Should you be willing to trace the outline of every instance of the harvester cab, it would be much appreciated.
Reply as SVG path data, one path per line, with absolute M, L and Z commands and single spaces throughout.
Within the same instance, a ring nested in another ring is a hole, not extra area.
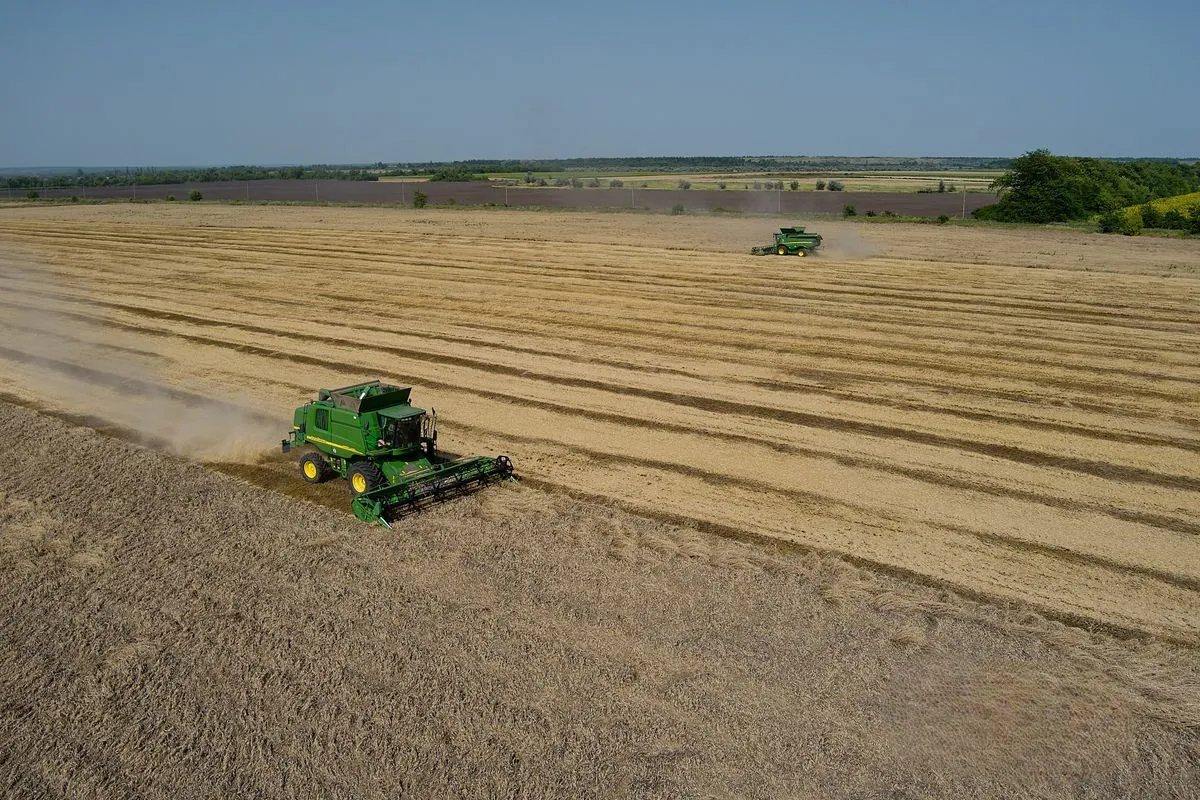
M 820 234 L 805 231 L 803 227 L 794 226 L 790 227 L 782 227 L 779 232 L 775 233 L 773 244 L 760 247 L 754 247 L 749 251 L 753 255 L 766 255 L 770 254 L 804 256 L 810 255 L 821 246 L 822 238 Z
M 300 472 L 305 481 L 317 484 L 338 475 L 347 480 L 353 497 L 352 508 L 358 519 L 388 525 L 388 519 L 399 510 L 410 509 L 483 484 L 494 479 L 508 479 L 512 474 L 512 462 L 505 456 L 442 460 L 437 457 L 436 413 L 413 406 L 410 401 L 411 388 L 388 385 L 377 380 L 337 389 L 320 389 L 316 399 L 294 410 L 291 437 L 282 440 L 283 453 L 300 446 L 306 450 L 300 459 Z

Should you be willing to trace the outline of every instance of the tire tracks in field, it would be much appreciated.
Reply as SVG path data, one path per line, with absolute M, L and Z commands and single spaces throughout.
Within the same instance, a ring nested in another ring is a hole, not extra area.
M 860 336 L 807 331 L 802 342 L 791 339 L 772 344 L 755 335 L 753 349 L 793 357 L 804 356 L 872 364 L 882 368 L 906 367 L 921 373 L 937 372 L 981 379 L 1000 377 L 1010 380 L 1033 380 L 1027 376 L 1029 365 L 1035 365 L 1059 374 L 1038 375 L 1035 383 L 1093 395 L 1101 385 L 1110 393 L 1116 388 L 1125 397 L 1151 397 L 1172 402 L 1178 401 L 1180 390 L 1128 386 L 1121 378 L 1180 384 L 1184 390 L 1200 386 L 1200 379 L 1182 377 L 1176 373 L 1152 371 L 1146 368 L 1071 363 L 1081 353 L 1046 348 L 1046 357 L 1030 356 L 1028 351 L 1005 353 L 993 348 L 985 352 L 972 352 L 959 347 L 935 346 L 935 355 L 929 355 L 930 347 L 917 348 L 913 345 L 883 347 Z M 727 344 L 732 336 L 743 338 L 749 335 L 745 327 L 709 322 L 664 320 L 660 314 L 649 316 L 629 315 L 625 318 L 647 334 L 653 328 L 657 336 L 694 348 L 697 342 L 696 330 L 711 330 L 716 338 L 701 341 L 710 344 Z M 344 295 L 324 295 L 327 306 L 349 312 L 361 311 L 361 306 Z M 586 327 L 621 334 L 627 333 L 631 326 L 595 322 L 594 314 Z M 282 302 L 277 296 L 238 291 L 238 296 L 247 301 Z M 506 312 L 506 319 L 521 319 L 545 325 L 544 315 L 515 312 Z M 578 305 L 578 294 L 561 290 L 574 306 Z M 980 363 L 974 364 L 955 363 L 965 358 Z M 385 308 L 376 310 L 377 315 L 389 315 Z M 261 285 L 247 284 L 255 292 Z M 401 324 L 406 317 L 395 317 Z M 471 313 L 471 309 L 462 309 L 462 313 Z
M 774 391 L 816 394 L 902 410 L 913 410 L 945 414 L 975 421 L 993 420 L 1002 424 L 1011 424 L 1033 429 L 1056 430 L 1074 435 L 1133 443 L 1139 434 L 1125 434 L 1074 426 L 1058 427 L 1061 423 L 1019 419 L 1014 417 L 961 409 L 954 406 L 935 406 L 890 400 L 885 397 L 865 395 L 861 392 L 849 392 L 805 382 L 792 384 L 786 381 L 750 378 L 743 381 L 749 385 Z M 577 363 L 598 364 L 639 372 L 696 377 L 689 370 L 669 367 L 651 367 L 624 361 L 593 356 L 578 356 L 559 349 L 553 350 L 509 344 L 491 339 L 483 340 L 427 332 L 427 338 L 468 346 L 481 346 Z M 829 369 L 808 368 L 800 371 L 788 371 L 804 379 L 821 378 L 864 383 L 893 384 L 897 383 L 939 391 L 945 387 L 945 381 L 875 375 L 861 372 L 850 373 Z M 234 325 L 207 318 L 94 299 L 79 299 L 84 303 L 140 315 L 168 319 L 164 314 L 177 314 L 176 320 L 228 328 Z M 1028 400 L 1028 392 L 971 386 L 962 390 L 968 394 L 1024 402 Z M 307 309 L 311 304 L 266 296 L 242 296 L 242 300 L 255 300 Z M 1112 412 L 1111 406 L 1072 400 L 1071 407 L 1104 413 Z M 611 341 L 602 337 L 577 337 L 567 337 L 579 342 L 611 346 Z M 619 347 L 661 355 L 661 349 L 622 342 Z M 1180 398 L 1177 392 L 1142 392 L 1138 393 L 1178 402 Z M 973 369 L 944 370 L 974 378 L 992 376 Z M 390 334 L 395 332 L 387 327 L 365 324 L 358 329 Z M 25 294 L 60 299 L 59 295 L 23 288 Z M 626 327 L 610 325 L 595 325 L 618 334 L 626 333 Z M 1132 371 L 1118 370 L 1136 377 L 1154 379 L 1162 376 Z M 128 292 L 152 303 L 161 298 L 141 292 Z M 667 334 L 678 341 L 694 344 L 694 337 Z M 880 366 L 896 366 L 897 362 L 885 359 L 874 359 Z M 1073 388 L 1094 388 L 1092 383 L 1069 382 Z M 795 356 L 797 351 L 781 347 L 773 351 Z M 862 357 L 856 354 L 841 357 L 846 361 L 861 361 Z M 483 326 L 483 330 L 494 330 L 511 333 L 511 329 Z M 531 331 L 521 331 L 522 335 L 551 338 Z M 1142 443 L 1159 444 L 1163 441 L 1142 438 Z M 837 357 L 837 353 L 822 352 L 823 357 Z M 758 349 L 771 350 L 770 345 L 758 344 Z M 1171 446 L 1182 446 L 1182 440 L 1173 440 Z M 454 323 L 463 327 L 471 327 L 473 323 Z M 912 366 L 928 367 L 925 362 L 918 362 Z M 299 321 L 308 322 L 311 318 L 303 317 Z M 1189 384 L 1186 379 L 1172 378 Z M 396 316 L 398 324 L 405 321 Z M 1042 383 L 1054 384 L 1053 379 Z
M 520 477 L 521 483 L 536 489 L 553 491 L 581 501 L 611 505 L 636 515 L 738 541 L 804 554 L 810 553 L 836 557 L 854 566 L 919 585 L 951 592 L 971 600 L 991 605 L 1011 603 L 1011 598 L 952 580 L 902 566 L 879 561 L 843 551 L 742 529 L 710 520 L 656 509 L 648 509 L 622 499 L 589 492 L 547 479 Z M 1145 629 L 1071 612 L 1026 597 L 1021 601 L 1045 616 L 1073 627 L 1103 631 L 1122 640 L 1145 640 L 1148 635 Z M 1200 637 L 1160 632 L 1153 637 L 1190 648 L 1200 648 Z
M 482 398 L 606 423 L 711 439 L 721 442 L 736 441 L 765 448 L 779 453 L 829 461 L 844 466 L 868 469 L 907 478 L 931 485 L 958 489 L 1075 512 L 1094 513 L 1132 523 L 1141 524 L 1190 535 L 1200 535 L 1200 523 L 1166 515 L 1080 501 L 1064 497 L 958 477 L 934 470 L 802 447 L 743 434 L 710 432 L 686 425 L 652 420 L 615 413 L 585 409 L 432 380 L 425 377 L 404 375 L 399 377 L 406 382 L 419 382 L 431 388 L 470 394 Z M 311 365 L 334 371 L 347 369 L 349 363 L 179 332 L 152 330 L 110 321 L 111 326 L 136 333 L 184 339 L 193 343 L 233 350 L 240 353 Z M 52 367 L 117 388 L 150 386 L 194 405 L 207 402 L 203 396 L 102 373 L 73 363 L 0 347 L 0 355 L 15 361 Z M 303 393 L 311 388 L 287 384 Z M 372 366 L 365 364 L 360 369 L 370 371 Z M 87 321 L 97 321 L 92 317 L 80 315 Z M 267 423 L 276 421 L 259 416 Z M 450 427 L 467 428 L 459 423 Z
M 877 355 L 855 350 L 846 350 L 847 346 L 881 350 L 876 344 L 862 342 L 859 337 L 837 336 L 822 334 L 806 334 L 805 341 L 825 341 L 834 344 L 834 348 L 804 347 L 795 342 L 773 346 L 760 340 L 754 342 L 755 349 L 796 356 L 806 352 L 813 357 L 832 358 L 859 363 L 864 361 L 883 367 L 906 366 L 923 373 L 934 370 L 949 374 L 959 374 L 978 379 L 991 378 L 999 374 L 994 360 L 987 367 L 951 364 L 945 356 L 980 359 L 983 355 L 957 350 L 941 353 L 935 358 L 909 356 L 907 348 L 891 348 Z M 1082 381 L 1066 377 L 1040 376 L 1038 383 L 1094 394 L 1103 377 L 1132 377 L 1137 379 L 1181 383 L 1186 387 L 1200 386 L 1200 381 L 1181 377 L 1177 374 L 1154 372 L 1141 368 L 1073 364 L 1068 360 L 1075 356 L 1075 352 L 1049 351 L 1055 353 L 1052 358 L 1036 359 L 1005 356 L 1002 376 L 1010 380 L 1019 379 L 1008 374 L 1015 372 L 1024 377 L 1024 371 L 1031 362 L 1053 370 L 1081 373 L 1089 378 Z M 694 347 L 696 343 L 695 327 L 715 327 L 718 336 L 745 335 L 745 329 L 689 323 L 683 333 L 669 333 L 659 330 L 657 335 Z M 1122 396 L 1148 396 L 1173 402 L 1179 399 L 1179 391 L 1126 387 L 1120 379 L 1102 384 L 1109 393 L 1114 385 L 1121 387 Z M 592 323 L 587 326 L 624 334 L 628 327 Z M 541 316 L 510 313 L 508 318 L 524 318 L 539 324 L 547 324 Z M 913 385 L 940 386 L 939 381 L 920 381 L 906 376 L 900 380 Z M 260 299 L 266 302 L 287 303 L 277 297 L 266 295 L 248 296 L 244 299 Z M 341 296 L 337 296 L 338 307 L 352 311 L 358 308 Z M 660 317 L 653 320 L 638 318 L 641 326 L 683 323 L 664 323 Z M 542 335 L 530 330 L 527 335 L 536 336 Z
M 1029 297 L 1011 301 L 990 299 L 987 294 L 928 288 L 907 290 L 900 286 L 883 284 L 848 287 L 828 284 L 812 289 L 782 280 L 770 284 L 786 292 L 772 292 L 766 295 L 798 300 L 814 297 L 827 300 L 829 296 L 860 297 L 872 301 L 887 298 L 889 307 L 907 307 L 929 312 L 929 306 L 951 306 L 972 314 L 976 308 L 1000 310 L 1008 317 L 1026 317 L 1011 313 L 1015 309 L 1036 312 L 1052 312 L 1058 316 L 1046 317 L 1041 314 L 1029 318 L 1068 321 L 1073 319 L 1112 326 L 1116 320 L 1137 322 L 1139 328 L 1146 328 L 1148 320 L 1183 325 L 1189 330 L 1200 332 L 1200 326 L 1188 316 L 1179 316 L 1181 308 L 1145 306 L 1147 310 L 1170 315 L 1159 317 L 1125 313 L 1121 304 L 1079 300 L 1067 302 Z M 341 246 L 325 247 L 310 244 L 304 247 L 283 244 L 258 240 L 251 244 L 243 244 L 233 239 L 205 243 L 223 250 L 249 254 L 246 260 L 259 261 L 252 256 L 263 252 L 294 257 L 342 259 L 351 258 L 361 262 L 392 266 L 399 264 L 428 267 L 447 267 L 495 277 L 495 270 L 472 261 L 453 261 L 468 256 L 474 251 L 454 237 L 443 236 L 447 260 L 431 262 L 410 258 L 386 249 Z M 125 232 L 109 241 L 148 246 L 163 250 L 185 250 L 195 246 L 194 240 L 174 243 L 160 235 L 140 235 Z M 642 279 L 642 272 L 633 273 L 638 278 L 613 281 L 604 272 L 588 272 L 590 282 L 644 285 L 659 290 L 661 282 Z M 514 259 L 508 259 L 506 273 L 546 278 L 545 270 L 529 267 Z M 61 230 L 27 229 L 22 232 L 40 239 L 71 240 Z M 761 305 L 763 292 L 745 292 L 725 286 L 721 294 L 744 294 L 753 298 L 755 307 Z M 696 282 L 684 280 L 677 274 L 670 274 L 680 288 L 697 286 Z M 81 231 L 74 238 L 90 243 L 97 241 L 92 233 Z M 275 233 L 274 229 L 244 229 L 254 231 L 261 237 Z M 361 275 L 361 269 L 342 269 L 348 275 Z M 713 281 L 721 280 L 721 275 L 713 274 Z M 644 250 L 658 251 L 662 249 L 655 247 Z M 1079 309 L 1087 305 L 1095 310 Z M 610 259 L 598 263 L 609 265 Z
M 1007 596 L 903 566 L 816 545 L 736 527 L 706 519 L 655 509 L 648 509 L 620 498 L 587 492 L 576 487 L 536 477 L 521 477 L 520 482 L 531 489 L 556 493 L 605 507 L 613 506 L 642 517 L 765 548 L 802 555 L 811 554 L 834 557 L 853 566 L 910 583 L 950 592 L 974 602 L 1003 605 L 1012 601 Z M 278 471 L 269 463 L 250 465 L 235 463 L 214 462 L 204 467 L 268 491 L 282 493 L 305 502 L 311 502 L 350 515 L 349 504 L 335 499 L 332 492 L 319 492 L 321 488 L 297 481 L 294 489 L 284 486 Z M 1142 641 L 1149 637 L 1190 648 L 1200 647 L 1200 638 L 1163 631 L 1148 634 L 1145 629 L 1073 612 L 1026 597 L 1020 602 L 1046 617 L 1083 630 L 1102 631 L 1119 639 Z M 41 403 L 0 390 L 0 402 L 24 408 L 114 438 L 159 450 L 159 445 L 136 431 L 99 418 L 50 408 Z
M 576 377 L 563 376 L 502 365 L 474 358 L 444 354 L 432 355 L 424 351 L 371 343 L 369 350 L 424 363 L 447 364 L 490 373 L 522 378 L 573 388 L 593 389 L 622 396 L 634 396 L 723 415 L 741 415 L 832 431 L 892 439 L 974 453 L 1039 467 L 1053 467 L 1109 479 L 1200 492 L 1200 477 L 1158 472 L 1144 468 L 1047 453 L 1011 445 L 974 440 L 871 422 L 833 417 L 807 412 L 659 390 Z M 360 341 L 329 336 L 305 335 L 247 323 L 221 323 L 205 318 L 171 312 L 158 312 L 121 304 L 104 304 L 130 313 L 147 312 L 164 315 L 163 319 L 209 327 L 219 327 L 302 342 L 315 341 L 334 346 L 360 350 L 365 346 Z M 183 335 L 187 340 L 229 348 L 230 342 L 206 337 Z M 238 345 L 239 351 L 270 355 L 280 351 L 249 345 Z M 130 330 L 146 333 L 145 327 L 129 326 Z M 303 361 L 299 355 L 288 355 L 292 360 Z

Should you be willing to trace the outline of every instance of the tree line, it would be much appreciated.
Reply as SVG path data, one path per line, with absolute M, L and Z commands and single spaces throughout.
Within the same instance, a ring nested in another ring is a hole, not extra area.
M 0 187 L 14 189 L 26 189 L 174 184 L 279 179 L 378 181 L 378 173 L 362 167 L 343 167 L 319 165 L 302 167 L 298 166 L 276 167 L 241 166 L 190 168 L 130 168 L 93 172 L 78 169 L 72 174 L 38 175 L 10 175 L 0 178 Z
M 1140 206 L 1161 198 L 1200 191 L 1200 164 L 1158 159 L 1120 161 L 1055 155 L 1044 149 L 1028 152 L 1013 160 L 1011 167 L 991 185 L 1001 193 L 999 202 L 974 211 L 976 218 L 1010 222 L 1044 223 L 1077 221 L 1111 213 L 1130 206 Z

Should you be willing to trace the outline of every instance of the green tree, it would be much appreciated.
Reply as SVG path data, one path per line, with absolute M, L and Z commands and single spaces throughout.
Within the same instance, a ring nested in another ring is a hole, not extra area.
M 843 217 L 849 217 L 856 216 L 856 206 L 848 204 L 843 207 Z
M 826 186 L 826 182 L 823 180 L 817 180 L 815 184 L 815 189 L 819 191 L 821 190 L 825 190 Z
M 425 193 L 418 191 L 414 194 L 412 203 L 413 207 L 419 209 L 425 208 L 427 205 L 428 199 Z
M 795 180 L 792 180 L 789 185 L 791 190 L 794 191 L 798 190 L 799 186 L 799 181 Z
M 827 190 L 830 191 L 839 192 L 844 190 L 844 185 L 841 181 L 831 180 L 827 185 Z
M 200 191 L 193 189 L 188 196 L 190 201 L 199 201 L 202 199 L 202 195 Z
M 678 183 L 679 188 L 683 190 L 690 190 L 691 186 L 691 182 L 687 180 L 679 180 Z

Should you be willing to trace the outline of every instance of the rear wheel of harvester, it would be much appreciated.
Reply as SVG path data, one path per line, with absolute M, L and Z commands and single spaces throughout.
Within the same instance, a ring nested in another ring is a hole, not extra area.
M 300 461 L 300 469 L 302 477 L 306 482 L 313 483 L 322 483 L 330 477 L 331 471 L 327 462 L 319 454 L 310 452 L 305 454 Z
M 783 256 L 788 254 L 787 248 L 781 245 L 776 249 L 777 255 Z
M 798 248 L 796 254 L 799 257 L 804 257 L 808 254 L 806 250 L 802 248 Z
M 357 496 L 378 488 L 384 484 L 384 475 L 374 463 L 364 461 L 352 465 L 347 473 L 347 480 L 352 493 Z

